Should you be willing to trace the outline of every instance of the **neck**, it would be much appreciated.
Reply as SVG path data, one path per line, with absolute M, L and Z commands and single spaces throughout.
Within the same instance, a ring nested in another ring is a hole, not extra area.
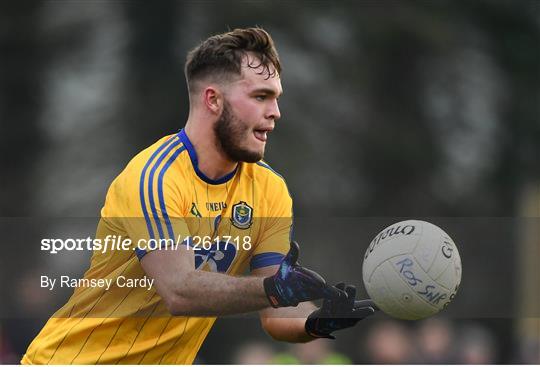
M 190 116 L 184 129 L 192 144 L 196 152 L 198 159 L 198 167 L 201 172 L 209 178 L 213 180 L 218 179 L 233 171 L 236 167 L 238 163 L 229 159 L 220 149 L 214 132 L 210 124 L 200 123 L 203 121 L 196 121 Z

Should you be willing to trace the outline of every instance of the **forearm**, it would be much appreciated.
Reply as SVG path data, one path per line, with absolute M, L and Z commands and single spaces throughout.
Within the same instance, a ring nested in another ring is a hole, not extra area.
M 306 318 L 275 318 L 270 321 L 271 326 L 264 329 L 274 340 L 292 343 L 304 343 L 316 339 L 305 332 L 305 324 Z
M 261 317 L 261 322 L 264 329 L 273 339 L 286 342 L 295 343 L 304 343 L 316 339 L 306 333 L 305 328 L 306 317 L 318 308 L 312 302 L 304 302 L 294 308 L 268 309 L 264 311 L 264 317 Z
M 194 270 L 184 274 L 183 279 L 179 279 L 176 287 L 174 287 L 167 303 L 171 313 L 178 315 L 209 316 L 216 316 L 249 312 L 263 309 L 269 305 L 263 286 L 263 277 L 238 277 L 198 270 Z

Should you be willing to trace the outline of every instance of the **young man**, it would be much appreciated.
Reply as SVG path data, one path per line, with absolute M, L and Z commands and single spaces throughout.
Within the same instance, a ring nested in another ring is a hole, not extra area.
M 110 281 L 110 286 L 78 287 L 67 303 L 52 316 L 23 357 L 22 363 L 55 364 L 188 364 L 192 362 L 217 316 L 258 310 L 263 328 L 275 339 L 293 342 L 306 342 L 318 337 L 330 338 L 333 331 L 352 326 L 361 319 L 373 313 L 376 308 L 368 301 L 355 304 L 355 287 L 340 284 L 336 287 L 328 286 L 319 274 L 297 265 L 299 246 L 290 240 L 292 225 L 292 201 L 283 178 L 262 161 L 267 139 L 280 115 L 278 100 L 282 92 L 280 79 L 281 65 L 271 37 L 261 28 L 248 28 L 210 37 L 188 54 L 185 71 L 190 95 L 190 113 L 185 128 L 178 133 L 163 138 L 137 155 L 111 185 L 101 214 L 96 239 L 130 239 L 129 247 L 95 252 L 84 279 Z M 322 308 L 318 309 L 308 301 L 325 298 Z M 248 267 L 252 276 L 240 276 Z

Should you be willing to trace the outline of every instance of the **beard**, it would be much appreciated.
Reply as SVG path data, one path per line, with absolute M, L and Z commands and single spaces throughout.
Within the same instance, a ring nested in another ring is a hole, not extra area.
M 214 131 L 219 145 L 221 149 L 232 161 L 241 162 L 254 163 L 260 161 L 263 157 L 263 152 L 249 150 L 242 147 L 242 143 L 247 139 L 252 132 L 252 129 L 248 127 L 248 124 L 237 118 L 232 112 L 229 104 L 225 101 L 222 113 L 221 114 L 214 127 Z

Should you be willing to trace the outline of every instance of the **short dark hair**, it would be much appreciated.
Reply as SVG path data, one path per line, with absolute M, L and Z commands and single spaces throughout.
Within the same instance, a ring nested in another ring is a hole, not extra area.
M 185 68 L 185 76 L 190 92 L 194 91 L 194 83 L 209 76 L 214 76 L 217 78 L 228 78 L 241 75 L 242 60 L 248 52 L 253 53 L 257 58 L 259 62 L 247 64 L 249 67 L 256 68 L 263 67 L 259 74 L 267 74 L 267 78 L 273 77 L 276 73 L 281 74 L 281 66 L 278 54 L 271 36 L 263 28 L 253 27 L 255 28 L 235 29 L 231 32 L 215 35 L 210 37 L 188 53 Z M 273 69 L 269 68 L 273 65 Z

